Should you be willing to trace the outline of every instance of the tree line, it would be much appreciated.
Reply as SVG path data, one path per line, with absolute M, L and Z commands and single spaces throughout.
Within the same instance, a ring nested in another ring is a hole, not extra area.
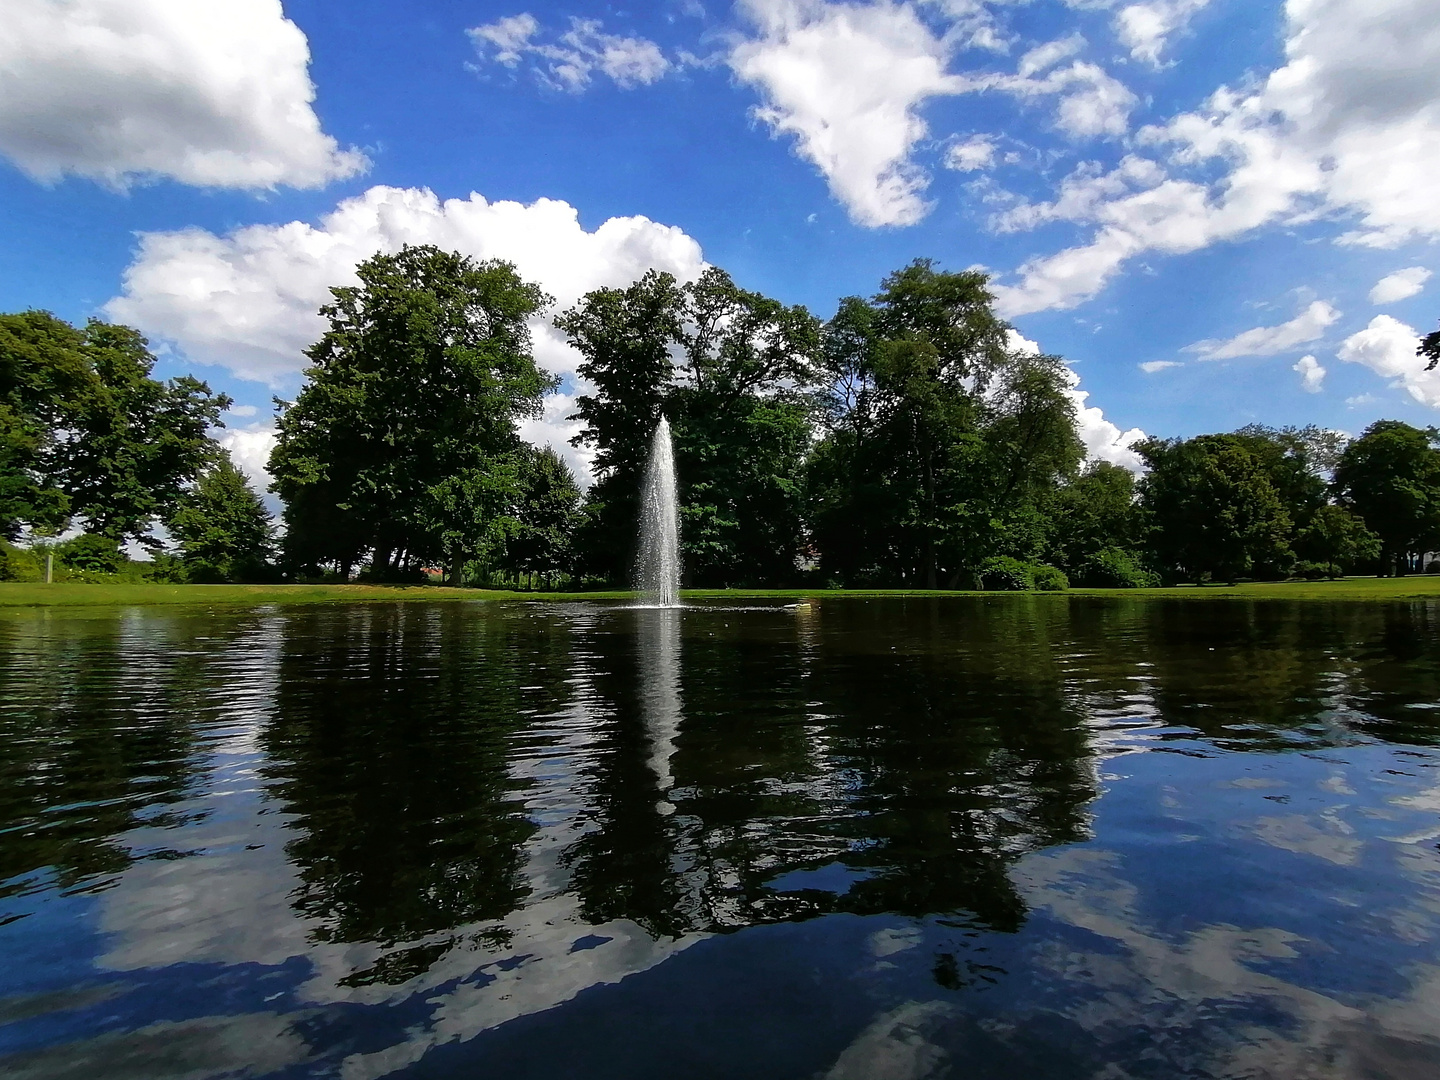
M 653 270 L 627 287 L 595 289 L 553 320 L 580 357 L 575 443 L 591 455 L 593 482 L 586 492 L 554 449 L 529 446 L 518 433 L 560 383 L 536 363 L 529 327 L 554 301 L 510 265 L 419 246 L 370 258 L 320 312 L 329 328 L 308 351 L 304 385 L 293 401 L 277 401 L 277 441 L 268 466 L 284 510 L 278 530 L 260 497 L 211 436 L 230 400 L 194 378 L 153 379 L 154 358 L 138 331 L 94 320 L 79 329 L 40 311 L 0 317 L 0 531 L 9 542 L 84 530 L 59 551 L 78 572 L 116 572 L 126 540 L 151 549 L 151 575 L 190 580 L 347 579 L 403 580 L 438 574 L 454 584 L 627 585 L 631 573 L 641 482 L 651 434 L 663 415 L 674 433 L 686 584 L 707 587 L 788 586 L 1048 589 L 1412 571 L 1440 544 L 1440 431 L 1383 419 L 1354 439 L 1316 427 L 1242 430 L 1137 444 L 1144 474 L 1085 458 L 1064 360 L 1016 348 L 980 272 L 945 272 L 920 259 L 887 276 L 872 297 L 845 297 L 829 320 L 740 287 L 718 267 L 687 283 Z M 23 553 L 7 543 L 0 573 L 16 577 Z M 1440 353 L 1433 334 L 1420 352 Z

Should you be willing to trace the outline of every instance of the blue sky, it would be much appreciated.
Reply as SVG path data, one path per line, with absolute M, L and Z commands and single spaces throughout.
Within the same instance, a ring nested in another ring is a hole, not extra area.
M 747 285 L 829 316 L 841 295 L 873 292 L 883 274 L 918 256 L 991 272 L 1001 308 L 1023 336 L 1073 363 L 1083 435 L 1095 455 L 1129 463 L 1138 431 L 1171 437 L 1262 423 L 1318 423 L 1354 432 L 1381 416 L 1436 423 L 1440 380 L 1413 356 L 1415 339 L 1440 319 L 1436 240 L 1440 235 L 1440 26 L 1431 0 L 924 0 L 838 4 L 815 0 L 664 0 L 635 8 L 594 3 L 330 3 L 265 0 L 12 0 L 0 76 L 0 309 L 46 308 L 74 321 L 96 314 L 139 325 L 163 353 L 165 373 L 192 370 L 238 399 L 226 441 L 254 472 L 268 449 L 270 395 L 293 393 L 325 290 L 375 249 L 419 241 L 512 260 L 566 304 L 594 286 L 624 284 L 652 264 L 684 276 L 716 263 Z M 570 379 L 529 437 L 562 443 Z M 537 356 L 564 377 L 575 358 L 545 326 L 537 326 Z

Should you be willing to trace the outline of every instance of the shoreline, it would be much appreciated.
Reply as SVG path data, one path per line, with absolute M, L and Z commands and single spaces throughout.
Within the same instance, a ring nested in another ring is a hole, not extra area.
M 631 600 L 636 594 L 630 591 L 530 592 L 461 588 L 431 585 L 400 586 L 355 584 L 309 585 L 256 585 L 29 583 L 0 582 L 0 608 L 68 607 L 294 605 L 323 603 L 446 601 L 486 602 L 503 601 L 559 602 Z M 741 599 L 798 600 L 825 598 L 995 598 L 1016 597 L 1178 599 L 1266 599 L 1356 601 L 1386 601 L 1440 598 L 1440 575 L 1419 574 L 1400 578 L 1355 577 L 1329 581 L 1296 581 L 1132 589 L 1072 589 L 1060 592 L 1023 592 L 895 589 L 762 589 L 682 590 L 683 600 Z

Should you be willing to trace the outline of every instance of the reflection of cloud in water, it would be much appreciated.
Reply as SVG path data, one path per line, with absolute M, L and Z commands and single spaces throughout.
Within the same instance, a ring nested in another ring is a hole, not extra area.
M 877 1018 L 844 1050 L 833 1067 L 824 1074 L 823 1080 L 917 1080 L 949 1074 L 950 1056 L 944 1048 L 931 1041 L 934 1030 L 958 1012 L 955 1006 L 939 1001 L 907 1003 Z
M 1433 1072 L 1440 1048 L 1440 968 L 1419 964 L 1410 972 L 1413 987 L 1404 998 L 1344 1002 L 1256 969 L 1297 957 L 1305 938 L 1278 928 L 1243 929 L 1225 925 L 1207 925 L 1173 942 L 1145 925 L 1137 911 L 1137 889 L 1121 876 L 1119 856 L 1092 848 L 1030 856 L 1013 874 L 1032 908 L 1103 939 L 1105 946 L 1088 951 L 1051 945 L 1039 950 L 1035 960 L 1061 983 L 1057 997 L 1071 999 L 1059 1010 L 1103 1045 L 1121 1046 L 1142 1023 L 1154 1045 L 1195 1046 L 1184 1064 L 1206 1075 L 1327 1078 L 1416 1075 L 1417 1063 Z
M 579 654 L 570 675 L 575 697 L 569 707 L 533 721 L 509 759 L 510 774 L 523 790 L 527 816 L 539 825 L 524 846 L 524 877 L 531 891 L 527 904 L 499 921 L 453 927 L 422 941 L 392 944 L 316 941 L 318 921 L 298 917 L 290 901 L 300 879 L 284 848 L 296 835 L 259 783 L 259 732 L 274 706 L 277 630 L 260 621 L 252 634 L 239 635 L 214 657 L 225 701 L 207 741 L 206 794 L 176 809 L 209 811 L 204 820 L 186 827 L 185 841 L 205 857 L 134 863 L 101 899 L 99 918 L 110 947 L 98 966 L 126 972 L 189 963 L 278 965 L 303 955 L 311 973 L 295 996 L 309 1005 L 427 1003 L 428 1022 L 407 1039 L 375 1053 L 353 1055 L 342 1064 L 345 1080 L 378 1077 L 417 1061 L 434 1046 L 470 1038 L 515 1018 L 551 1008 L 594 986 L 613 983 L 661 963 L 707 935 L 660 941 L 628 919 L 593 924 L 572 892 L 560 854 L 591 826 L 585 814 L 594 798 L 587 786 L 609 717 L 595 708 L 587 659 Z M 97 1059 L 117 1063 L 107 1075 L 185 1079 L 251 1066 L 256 1074 L 307 1060 L 309 1049 L 289 1027 L 305 1014 L 209 1017 L 72 1043 L 35 1059 L 34 1077 L 93 1075 Z M 642 710 L 652 748 L 650 763 L 663 792 L 674 784 L 669 765 L 681 719 L 678 612 L 645 612 L 660 617 L 641 638 Z M 439 944 L 439 957 L 422 972 L 397 986 L 378 981 L 356 985 L 354 977 L 397 951 Z M 581 938 L 597 943 L 578 952 L 571 949 Z M 572 629 L 583 634 L 590 624 L 581 617 Z
M 1330 811 L 1320 815 L 1321 824 L 1317 827 L 1308 817 L 1301 815 L 1259 818 L 1245 829 L 1262 842 L 1279 849 L 1320 858 L 1340 866 L 1353 866 L 1360 857 L 1364 842 L 1354 835 L 1355 829 L 1343 821 L 1336 812 Z
M 108 1033 L 79 1043 L 69 1043 L 5 1059 L 6 1080 L 92 1080 L 101 1075 L 107 1080 L 200 1080 L 221 1075 L 263 1075 L 305 1060 L 306 1044 L 292 1028 L 299 1016 L 254 1013 L 235 1016 L 158 1023 L 133 1031 Z

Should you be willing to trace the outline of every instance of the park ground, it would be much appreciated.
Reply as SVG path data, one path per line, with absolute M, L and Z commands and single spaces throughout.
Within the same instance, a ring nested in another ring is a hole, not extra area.
M 0 608 L 35 607 L 87 607 L 177 605 L 280 605 L 349 602 L 541 600 L 630 600 L 634 593 L 618 591 L 577 593 L 519 592 L 444 587 L 431 585 L 395 586 L 352 584 L 283 585 L 250 585 L 34 583 L 0 583 Z M 1273 582 L 1143 589 L 1072 589 L 1064 593 L 1030 593 L 1022 595 L 1085 597 L 1328 600 L 1400 600 L 1440 598 L 1440 575 L 1418 575 L 1399 578 L 1352 577 L 1331 581 Z M 682 597 L 693 600 L 741 598 L 791 600 L 836 596 L 859 597 L 1000 596 L 1021 594 L 912 590 L 686 590 Z

